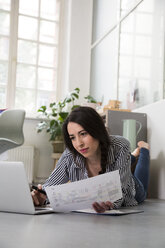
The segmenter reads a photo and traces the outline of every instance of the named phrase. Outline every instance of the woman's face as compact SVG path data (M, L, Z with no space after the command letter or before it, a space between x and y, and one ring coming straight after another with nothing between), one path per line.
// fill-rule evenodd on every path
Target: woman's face
M86 158L91 158L98 155L99 151L99 141L94 138L86 131L85 131L83 127L78 124L73 122L69 122L67 128L73 146L80 154Z

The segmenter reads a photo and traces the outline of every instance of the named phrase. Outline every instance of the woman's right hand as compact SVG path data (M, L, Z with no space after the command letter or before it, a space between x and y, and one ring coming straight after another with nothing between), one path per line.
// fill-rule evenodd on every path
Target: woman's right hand
M31 195L35 206L40 206L44 204L46 200L47 196L42 193L41 193L37 190L33 189L31 192ZM40 184L37 185L38 189L42 189L42 185Z
M108 201L104 202L100 202L102 203L94 202L92 205L94 209L97 213L104 213L105 211L113 209L114 206L113 203L109 202L111 201Z

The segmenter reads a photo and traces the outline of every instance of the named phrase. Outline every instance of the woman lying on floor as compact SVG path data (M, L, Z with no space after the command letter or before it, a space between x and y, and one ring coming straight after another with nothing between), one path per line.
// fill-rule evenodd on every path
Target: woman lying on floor
M119 170L123 197L119 200L113 203L108 200L105 202L94 202L92 206L96 212L100 213L113 208L117 209L123 206L134 206L144 201L147 194L149 175L149 145L142 141L139 142L136 150L131 155L130 150L130 143L123 137L109 135L102 119L98 113L93 109L89 107L78 107L72 111L66 120L63 126L63 134L66 148L50 176L43 185L38 185L38 189L43 189L48 186L63 184L69 181L73 182L87 178L92 177L115 170ZM32 197L35 205L42 205L46 198L47 197L36 190L32 190ZM138 156L138 161L134 173L131 172L131 164L133 164L136 159Z

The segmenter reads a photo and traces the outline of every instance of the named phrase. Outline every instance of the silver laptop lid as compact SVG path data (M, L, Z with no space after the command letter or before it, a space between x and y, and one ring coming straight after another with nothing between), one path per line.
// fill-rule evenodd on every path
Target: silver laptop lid
M0 211L11 212L21 213L34 214L35 210L31 195L29 186L23 163L22 162L18 162L0 161Z

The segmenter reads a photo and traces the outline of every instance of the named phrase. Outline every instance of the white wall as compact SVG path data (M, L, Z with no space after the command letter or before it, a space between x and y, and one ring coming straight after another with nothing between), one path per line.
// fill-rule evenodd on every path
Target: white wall
M59 88L58 92L60 97L64 97L68 91L70 91L77 87L81 88L80 89L80 101L82 102L84 96L89 95L90 77L90 59L91 49L92 23L92 0L63 0L63 6L62 4L63 12L61 26L62 31L60 37L60 45L61 43L60 52L60 60L59 82Z
M148 138L148 142L150 145L150 153L151 163L150 172L149 195L151 197L162 199L165 199L165 100L162 100L135 110L134 112L139 112L146 113L147 115L147 122Z
M49 135L45 132L37 133L36 126L38 122L38 120L32 119L25 119L24 126L23 128L25 140L24 145L30 145L34 146L35 150L34 159L34 181L37 183L41 182L41 183L45 181L45 180L53 169L54 162L53 164L53 159L51 159L51 155L53 151L52 145L49 141Z

